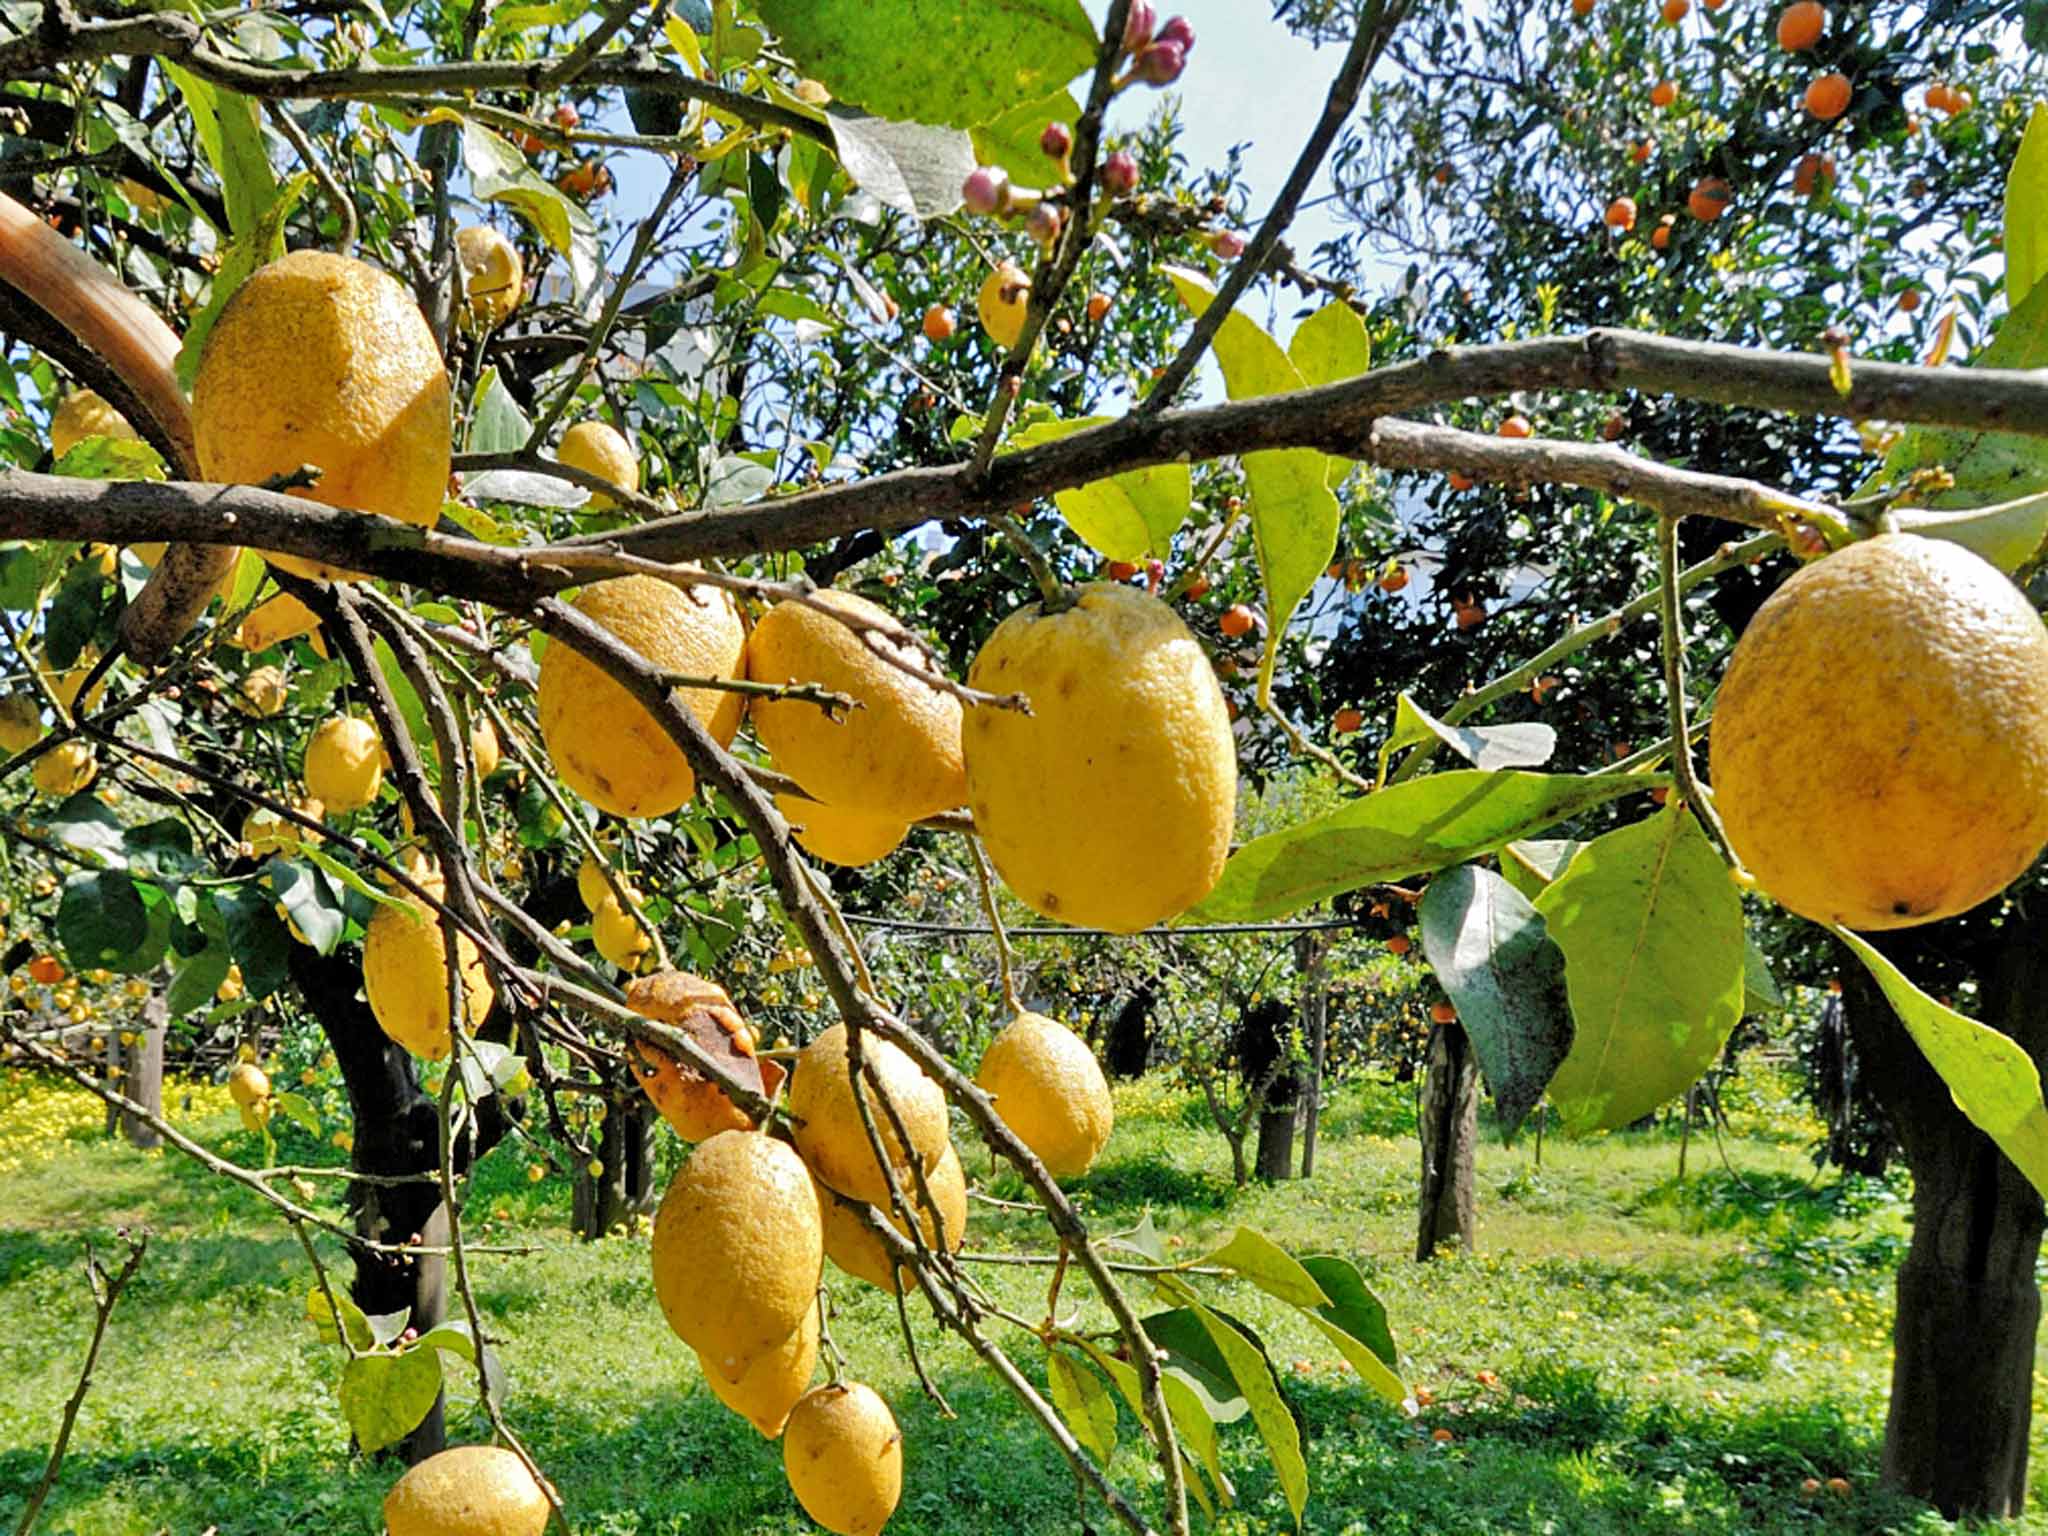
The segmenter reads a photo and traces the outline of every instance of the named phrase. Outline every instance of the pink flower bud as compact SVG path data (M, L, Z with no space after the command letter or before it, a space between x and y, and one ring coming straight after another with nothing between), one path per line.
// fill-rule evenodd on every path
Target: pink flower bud
M1126 53L1135 54L1152 41L1157 24L1157 12L1152 0L1132 0L1127 13L1122 47Z
M1112 195L1125 195L1134 190L1139 182L1139 168L1135 157L1127 151L1119 151L1109 155L1103 163L1100 174L1103 189Z
M1185 51L1191 51L1195 43L1195 34L1191 23L1184 16L1175 16L1166 22L1151 40L1155 43L1165 43L1178 45Z
M1008 195L1008 176L1000 167L980 166L966 178L962 188L963 201L970 212L982 215L993 215L1002 211Z
M1072 134L1066 124L1050 121L1042 132L1039 143L1042 151L1047 157L1057 161L1064 161L1072 149Z
M1132 72L1135 78L1155 87L1163 87L1176 81L1184 71L1186 60L1186 49L1178 43L1154 42L1136 56Z
M1032 209L1025 222L1024 228L1027 235L1043 248L1049 249L1059 235L1063 220L1060 208L1050 203L1041 201Z
M1235 231L1224 230L1213 233L1209 238L1209 246L1214 254L1226 261L1234 261L1242 255L1246 247L1246 240L1241 234Z

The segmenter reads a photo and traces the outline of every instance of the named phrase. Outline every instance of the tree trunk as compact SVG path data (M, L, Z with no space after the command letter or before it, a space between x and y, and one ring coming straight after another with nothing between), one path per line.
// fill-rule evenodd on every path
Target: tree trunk
M1237 1054L1248 1092L1258 1092L1261 1101L1255 1109L1247 1102L1245 1128L1248 1132L1255 1118L1258 1138L1254 1169L1261 1180L1287 1179L1293 1177L1293 1148L1303 1076L1287 1034L1292 1012L1280 999L1265 998L1244 1011L1240 1021Z
M169 1011L162 991L154 989L143 1005L132 1044L121 1048L122 1071L119 1092L162 1119L163 1054ZM161 1144L161 1136L150 1123L124 1110L120 1117L120 1129L132 1145L142 1150L154 1149Z
M1294 1105L1278 1108L1268 1108L1259 1115L1258 1142L1255 1165L1257 1177L1266 1181L1288 1180L1294 1176L1294 1142L1299 1115Z
M1303 997L1302 1014L1309 1055L1302 1120L1302 1147L1300 1175L1304 1180L1314 1176L1326 1056L1328 1003L1325 966L1329 945L1326 935L1310 934L1296 940L1302 948Z
M1434 1257L1440 1244L1452 1241L1470 1250L1476 1244L1475 1159L1477 1134L1478 1074L1468 1038L1460 1024L1435 1025L1427 1047L1427 1072L1420 1105L1421 1179L1416 1257L1419 1262Z
M2007 1518L2024 1512L2036 1333L2042 1308L2034 1273L2045 1221L2041 1197L1993 1143L1966 1121L1863 967L1852 961L1843 970L1849 1029L1913 1174L1914 1216L1911 1244L1897 1277L1893 1372L1883 1460L1886 1483L1934 1505L1948 1518ZM2007 917L1999 946L1981 977L1984 1022L2014 1037L2039 1063L2048 1053L2048 906L2037 901L2031 914L2016 907Z
M1153 1035L1151 1015L1156 1003L1156 988L1147 982L1138 988L1120 1007L1108 1028L1104 1055L1109 1076L1125 1079L1137 1079L1149 1066Z

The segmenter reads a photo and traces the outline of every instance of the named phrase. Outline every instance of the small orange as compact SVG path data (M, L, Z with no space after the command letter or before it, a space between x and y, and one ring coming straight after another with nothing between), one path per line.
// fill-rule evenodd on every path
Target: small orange
M1617 441L1626 434L1626 418L1619 411L1609 415L1603 423L1601 435L1604 440L1610 442ZM1660 224L1661 229L1669 226Z
M1458 1017L1456 1009L1449 1001L1438 1001L1431 1007L1431 1018L1436 1024L1447 1025L1456 1022Z
M1725 179L1718 177L1706 177L1697 182L1688 197L1688 210L1694 218L1704 222L1711 222L1721 217L1733 199L1733 189Z
M1484 622L1487 615L1487 611L1483 602L1476 600L1454 602L1454 614L1457 627L1461 630L1468 630Z
M1613 199L1605 210L1605 224L1622 232L1632 231L1637 219L1637 206L1632 198L1623 196Z
M1849 1497L1852 1491L1851 1484L1844 1478L1838 1476L1829 1478L1825 1484L1827 1492L1835 1497L1844 1498Z
M1396 933L1386 941L1387 949L1397 957L1405 956L1412 947L1412 942L1406 934Z
M1974 103L1974 95L1965 88L1949 88L1946 94L1946 105L1943 109L1948 116L1953 117L1967 113Z
M1663 20L1666 24L1676 26L1689 14L1691 0L1664 0L1661 13Z
M1205 576L1198 576L1188 584L1183 595L1188 601L1197 600L1207 594L1211 589L1211 581Z
M944 342L954 334L955 323L953 314L944 304L932 304L922 317L922 331L926 338L935 343Z
M1354 733L1362 727L1364 718L1361 711L1351 707L1345 707L1336 712L1333 722L1335 732L1340 735Z
M1675 215L1667 214L1661 218L1657 228L1652 232L1651 241L1654 248L1660 251L1667 249L1671 239L1673 226L1675 222Z
M1827 11L1817 0L1796 0L1780 16L1777 27L1777 39L1780 46L1789 51L1803 51L1813 48L1819 41L1825 29Z
M1138 574L1139 568L1135 563L1123 561L1111 561L1106 565L1105 574L1108 580L1115 582L1127 582Z
M1255 623L1255 616L1249 607L1239 604L1231 607L1224 612L1219 621L1219 627L1224 635L1231 638L1241 637L1251 631Z
M1410 583L1410 576L1405 567L1396 566L1378 578L1377 585L1380 590L1391 594L1400 592Z
M1951 88L1947 83L1938 81L1929 84L1925 91L1925 103L1928 109L1948 114L1952 112L1952 99Z
M1591 15L1595 8L1595 0L1572 0L1572 9L1575 15L1581 18Z
M1452 490L1460 492L1471 490L1475 483L1472 478L1460 472L1452 471L1447 476L1447 482Z
M1668 79L1664 79L1654 86L1650 94L1650 101L1653 106L1660 109L1667 109L1677 102L1679 92L1676 83Z
M1909 314L1918 310L1922 302L1922 295L1918 289L1907 289L1898 296L1897 305L1900 311Z
M1832 156L1809 152L1798 162L1794 176L1794 188L1799 195L1811 198L1833 182L1836 176L1836 165Z
M1728 0L1704 0L1705 8L1711 12L1717 12L1725 6Z
M50 955L42 955L34 958L29 962L28 971L30 979L40 985L56 985L64 979L66 973L62 964Z
M1509 416L1500 423L1497 429L1497 436L1513 439L1525 439L1533 436L1533 427L1526 417L1518 413Z
M1111 306L1110 297L1105 293L1099 291L1090 295L1086 307L1087 318L1090 322L1099 324L1107 315Z
M1559 679L1552 675L1542 675L1533 680L1530 686L1531 699L1539 705L1543 702L1545 695L1559 685Z
M556 184L564 192L579 199L586 199L607 193L612 187L611 173L601 162L593 159L579 162L559 177Z
M1440 1427L1432 1431L1432 1441L1439 1444L1446 1444L1452 1442L1455 1437L1452 1431L1447 1428Z
M556 107L552 115L555 125L566 133L574 129L580 124L580 112L573 103L564 102Z
M1847 76L1837 71L1818 76L1808 87L1804 96L1804 108L1812 116L1821 121L1831 121L1841 116L1849 107L1852 95L1852 86Z
M1822 1482L1817 1478L1810 1476L1802 1480L1800 1487L1801 1494L1809 1498L1817 1496L1822 1490Z
M1649 140L1640 140L1633 145L1631 151L1631 159L1638 164L1648 163L1653 151L1653 146Z

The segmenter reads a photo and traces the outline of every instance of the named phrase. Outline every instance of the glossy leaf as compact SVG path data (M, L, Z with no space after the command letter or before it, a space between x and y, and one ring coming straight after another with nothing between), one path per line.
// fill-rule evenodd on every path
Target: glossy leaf
M373 1349L377 1343L367 1317L345 1290L336 1289L333 1294L352 1347L358 1351ZM327 1340L337 1340L334 1310L328 1306L328 1293L316 1284L308 1293L305 1314Z
M339 1392L341 1406L359 1447L366 1454L396 1443L420 1424L439 1398L443 1380L439 1351L414 1349L398 1355L359 1354L344 1365Z
M2009 172L2004 197L2005 288L2009 307L2016 310L2043 276L2048 274L2048 105L2035 104Z
M1019 185L1030 186L1041 184L1053 167L1040 146L1041 135L1051 122L1073 126L1082 113L1070 90L1059 89L1046 96L1016 105L992 120L971 128L973 148L980 163L999 166Z
M1251 1415L1264 1441L1278 1482L1298 1528L1308 1498L1307 1469L1301 1447L1301 1431L1281 1392L1279 1382L1263 1350L1210 1308L1198 1305L1192 1308L1227 1364L1250 1409Z
M1298 325L1288 346L1288 355L1306 385L1317 388L1363 375L1371 365L1371 345L1362 317L1347 303L1334 300L1311 314Z
M1171 539L1187 518L1192 498L1192 477L1187 463L1170 463L1134 470L1053 494L1055 503L1067 522L1084 542L1108 559L1135 562L1150 558L1166 558L1171 552ZM1036 422L1013 436L1005 447L1016 450L1055 440L1112 418L1094 417Z
M1548 1091L1568 1130L1581 1131L1622 1127L1688 1089L1715 1061L1742 1012L1744 931L1740 898L1725 866L1691 814L1676 805L1587 843L1535 904L1564 959L1575 1034L1570 1048Z
M1447 868L1627 794L1644 792L1668 781L1657 775L1585 775L1457 770L1425 776L1360 798L1331 813L1252 840L1232 855L1217 888L1187 916L1200 921L1251 921L1283 916L1342 892Z
M1502 876L1468 863L1433 877L1419 907L1423 950L1458 1013L1503 1126L1511 1133L1538 1102L1572 1045L1572 1014L1566 990L1564 954L1551 941L1536 908Z
M188 72L167 60L161 66L184 99L194 136L219 177L232 235L241 236L253 230L275 199L276 183L265 145L259 109L255 99L219 87Z
M73 971L101 968L134 975L150 969L160 960L168 944L170 907L160 896L154 904L146 900L136 883L124 870L76 873L64 882L56 919L56 930Z
M1230 1269L1268 1293L1292 1305L1312 1309L1326 1305L1330 1301L1304 1266L1270 1239L1251 1228L1240 1226L1227 1242L1207 1255L1201 1262Z
M232 957L226 945L212 944L184 960L177 968L165 993L166 1007L173 1017L183 1017L210 1003L227 976Z
M1551 726L1535 721L1483 727L1452 725L1436 719L1404 692L1397 696L1395 724L1379 754L1378 776L1383 785L1394 753L1433 739L1443 743L1474 766L1486 770L1541 766L1555 752L1556 732Z

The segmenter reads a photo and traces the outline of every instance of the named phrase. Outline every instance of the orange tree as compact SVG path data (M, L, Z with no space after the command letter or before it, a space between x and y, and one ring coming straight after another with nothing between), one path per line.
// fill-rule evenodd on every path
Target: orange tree
M287 5L230 21L81 15L58 2L0 43L6 106L47 151L9 161L0 304L14 336L0 501L11 678L6 775L31 968L170 974L171 1006L207 1018L225 985L317 1023L341 1066L353 1119L347 1219L320 1204L293 1165L239 1167L164 1127L180 1150L263 1195L303 1238L358 1441L424 1458L388 1510L395 1530L486 1485L513 1529L547 1517L465 1268L465 1172L490 1142L541 1118L580 1156L589 1143L561 1106L631 1072L695 1150L655 1221L654 1293L722 1396L787 1446L796 1497L832 1529L873 1530L895 1504L893 1425L836 1358L814 1391L817 1267L906 1274L1127 1528L1187 1529L1189 1502L1225 1498L1205 1396L1242 1397L1298 1519L1309 1473L1271 1366L1148 1233L1092 1234L1059 1183L1108 1130L1086 1055L1046 1047L1045 1092L996 1104L865 970L825 863L863 865L904 835L963 837L1032 912L1085 927L1277 920L1327 898L1427 876L1437 976L1464 1016L1533 1042L1526 1079L1582 1130L1632 1121L1710 1065L1742 1007L1744 883L1772 888L1854 948L2010 1179L2045 1180L2038 1073L2013 1040L1926 996L1843 923L1921 919L1995 895L2042 842L2041 713L2021 689L2042 637L2007 577L2038 546L2041 510L1983 467L2033 464L2048 397L2036 376L2038 144L2019 151L2005 275L2013 315L1965 370L1613 328L1415 351L1360 315L1355 287L1301 265L1281 237L1407 13L1366 7L1296 168L1249 238L1228 224L1231 178L1177 195L1165 127L1126 147L1101 137L1112 96L1183 79L1192 32L1140 0L1112 3L1100 35L1070 0L967 13L934 2L721 1L705 9L425 7L400 30ZM1289 622L1389 470L1582 487L1642 509L1667 738L1593 772L1548 771L1529 733L1400 714L1387 784L1231 850L1238 756L1326 755L1273 692ZM1759 662L1761 709L1732 739L1796 756L1721 778L1728 828L1695 770L1680 522L1740 524L1878 592L1842 643L1857 660L1886 644L1954 713L1908 727L1877 668L1841 670L1854 711L1816 742L1772 702L1811 694L1806 662ZM1436 407L1536 390L1657 396L1899 428L1882 494L1853 499L1535 432L1476 433L1427 419ZM1096 1331L1003 1314L953 1252L949 1106L1013 1167L1046 1219L1049 1263L1093 1292ZM1404 1397L1385 1317L1350 1265L1240 1233L1206 1259L1300 1308L1375 1390ZM1858 854L1822 871L1784 823L1818 793L1796 758L1869 749L1878 732L1897 789L1831 807ZM780 1051L688 960L727 981L784 958L818 983ZM437 1457L442 1355L469 1363L503 1459ZM1548 865L1488 865L1500 849L1627 802L1636 813ZM72 1037L17 1009L0 1028L20 1057L90 1085ZM1157 1454L1156 1489L1123 1489L1105 1471L1121 1400ZM1985 845L1966 891L1938 856L1888 871L1876 853L1940 846L1960 819ZM1311 301L1285 347L1237 308L1270 281ZM2012 764L2009 785L1955 773L1953 718ZM244 1072L236 1091L259 1130L307 1108ZM1212 348L1231 400L1179 403ZM345 1293L311 1237L344 1238L356 1272ZM1896 578L1932 560L1976 597ZM880 603L818 595L809 562ZM862 1477L817 1481L814 1456L860 1460ZM902 536L936 523L951 541L918 560ZM650 193L617 210L628 159ZM946 637L948 669L905 620Z

